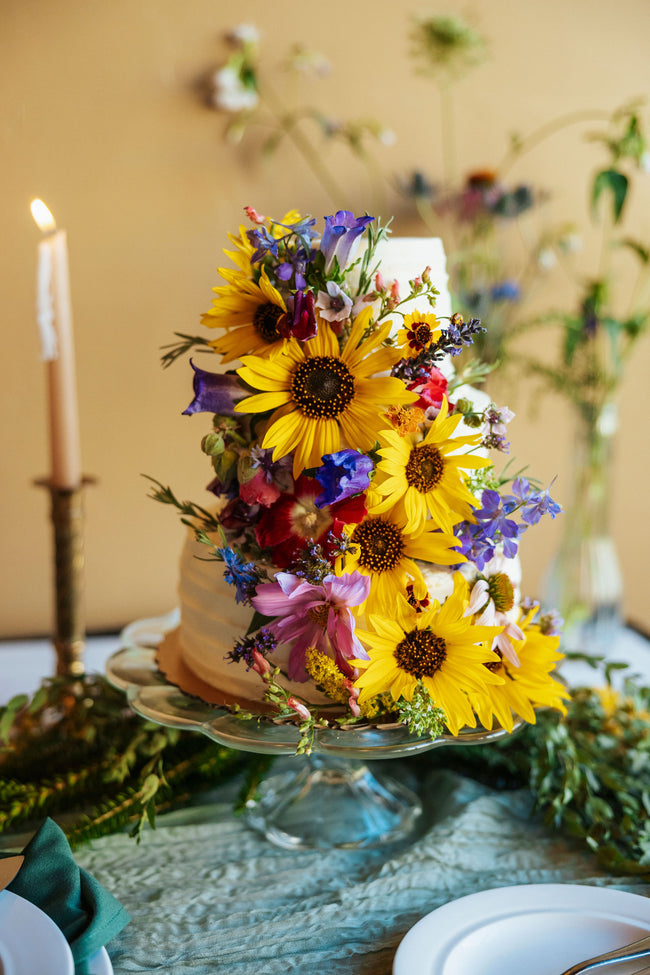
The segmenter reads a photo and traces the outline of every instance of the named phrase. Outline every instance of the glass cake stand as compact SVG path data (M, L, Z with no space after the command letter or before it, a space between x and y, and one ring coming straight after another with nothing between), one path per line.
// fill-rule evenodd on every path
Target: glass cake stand
M124 691L133 710L146 719L165 726L200 732L221 745L244 751L275 756L292 756L295 767L263 779L257 799L249 801L245 816L249 825L276 845L291 849L360 849L405 839L413 832L423 808L416 794L381 770L371 772L366 762L407 757L441 746L483 744L498 741L519 730L525 722L519 720L511 733L503 729L463 729L456 737L446 733L436 738L412 735L403 724L316 728L312 755L294 755L301 736L295 724L243 718L223 708L210 705L170 684L156 666L156 648L167 632L178 626L178 611L166 616L136 621L122 631L122 648L110 657L105 668L111 685Z

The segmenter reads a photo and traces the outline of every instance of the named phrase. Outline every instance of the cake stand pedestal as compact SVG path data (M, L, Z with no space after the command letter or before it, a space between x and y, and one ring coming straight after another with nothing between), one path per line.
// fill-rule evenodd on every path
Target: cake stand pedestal
M511 735L504 729L463 729L457 736L443 735L436 738L412 735L403 724L316 728L311 756L295 756L301 733L293 724L246 718L203 702L169 683L156 666L156 647L166 633L178 624L177 612L164 617L139 621L122 631L122 648L107 661L107 676L112 685L124 691L132 708L143 717L165 726L200 732L221 745L240 750L276 756L292 756L297 768L268 776L261 784L258 796L247 804L246 817L248 824L274 844L289 849L361 849L406 839L413 832L423 808L416 794L384 773L380 766L371 772L366 762L412 756L436 747L490 743ZM523 726L523 721L517 722L514 731Z

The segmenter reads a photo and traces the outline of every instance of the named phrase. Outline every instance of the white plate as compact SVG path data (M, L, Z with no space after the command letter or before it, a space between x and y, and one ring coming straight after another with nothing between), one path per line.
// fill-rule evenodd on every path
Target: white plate
M407 933L395 954L393 975L545 975L557 975L578 961L640 939L650 933L650 899L614 889L575 885L540 884L498 888L470 895L448 903L423 918ZM616 966L616 975L630 975L644 967L644 961Z
M87 971L88 975L114 975L113 967L106 949L102 947L99 951L88 959L87 963Z
M71 950L62 932L46 914L30 902L9 891L5 890L0 893L0 972L4 975L34 975L41 972L50 975L74 975L74 965Z

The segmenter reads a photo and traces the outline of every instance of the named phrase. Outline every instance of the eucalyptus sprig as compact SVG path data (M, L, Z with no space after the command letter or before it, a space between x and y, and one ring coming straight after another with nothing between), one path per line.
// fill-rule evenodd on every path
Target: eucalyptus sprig
M534 808L549 829L564 831L582 841L607 871L620 874L650 875L650 688L641 686L631 675L622 681L622 691L614 690L610 682L603 688L584 687L573 689L565 717L552 710L539 712L538 721L509 740L488 745L453 749L453 768L479 778L494 787L528 787L534 799ZM616 671L629 671L627 664L595 661L609 682ZM434 762L444 764L447 760L443 749L431 756ZM584 659L593 665L594 658Z

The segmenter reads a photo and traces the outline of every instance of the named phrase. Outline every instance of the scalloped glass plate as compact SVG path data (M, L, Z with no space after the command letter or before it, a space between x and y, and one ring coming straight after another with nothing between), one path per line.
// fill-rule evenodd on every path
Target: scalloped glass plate
M317 727L315 733L312 755L303 755L295 761L298 768L262 779L255 800L248 801L245 816L248 825L273 843L287 849L360 849L403 840L411 836L423 808L417 795L381 770L370 772L365 761L400 758L445 745L485 744L509 736L507 730L463 729L458 736L442 735L436 738L412 735L402 723L380 726ZM107 661L107 677L115 687L124 690L133 709L141 716L162 725L199 732L221 745L244 751L279 756L295 756L301 733L293 723L246 719L223 708L209 705L170 684L156 667L156 647L165 634L179 623L177 611L165 617L137 621L125 629L122 635L124 647Z
M109 681L116 687L125 691L132 708L143 717L163 725L199 731L219 744L236 749L271 755L294 755L300 738L299 730L292 724L242 718L224 708L215 707L187 694L167 681L157 668L155 658L157 645L166 633L178 625L178 611L166 616L138 621L127 626L122 634L123 648L108 659L106 672ZM402 723L378 726L351 726L347 728L316 728L313 752L366 761L402 757L419 753L436 747L488 743L508 737L511 733L499 727L492 730L465 728L456 736L444 734L436 738L412 735ZM515 722L513 733L523 726L524 721Z

